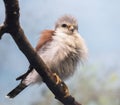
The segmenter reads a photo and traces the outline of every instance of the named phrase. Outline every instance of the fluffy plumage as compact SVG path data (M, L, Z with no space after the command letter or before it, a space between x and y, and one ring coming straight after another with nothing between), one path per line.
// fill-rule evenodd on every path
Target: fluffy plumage
M36 47L36 50L45 63L50 69L51 70L56 73L63 79L65 79L72 75L76 69L78 63L86 58L87 53L87 49L83 39L79 34L78 31L78 26L77 22L75 18L71 16L62 16L56 23L54 32L53 30L44 30L41 34L41 36ZM16 79L21 79L21 83L7 95L9 98L13 98L18 94L25 88L29 85L37 82L41 82L41 79L38 73L31 67L30 67L28 71L23 75Z

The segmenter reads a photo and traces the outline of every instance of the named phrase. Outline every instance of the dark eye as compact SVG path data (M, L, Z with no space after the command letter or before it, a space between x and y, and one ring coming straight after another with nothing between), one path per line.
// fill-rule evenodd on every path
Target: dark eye
M66 24L62 24L62 27L67 27L67 25Z

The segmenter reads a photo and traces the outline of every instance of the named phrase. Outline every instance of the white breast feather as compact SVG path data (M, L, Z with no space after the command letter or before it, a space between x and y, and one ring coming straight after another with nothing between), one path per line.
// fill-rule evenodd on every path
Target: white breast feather
M78 34L77 33L74 35L65 35L67 34L57 32L55 36L53 36L53 41L49 43L49 42L44 46L41 48L39 52L38 52L40 56L44 61L44 63L45 61L47 65L49 61L50 64L52 60L53 62L53 58L56 63L58 61L64 59L64 57L68 55L69 52L73 52L76 53L76 49L77 49L81 52L79 52L81 59L84 59L86 57L87 53L87 49L84 42L83 38ZM46 45L49 44L49 45L47 48ZM46 47L46 51L45 49Z

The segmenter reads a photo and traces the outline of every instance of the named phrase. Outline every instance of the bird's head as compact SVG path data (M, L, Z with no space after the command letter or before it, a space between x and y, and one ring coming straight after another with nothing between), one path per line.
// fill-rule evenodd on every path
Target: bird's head
M78 25L76 20L73 16L67 15L66 15L62 17L57 20L55 27L55 31L58 31L66 34L71 35L74 33L78 32Z

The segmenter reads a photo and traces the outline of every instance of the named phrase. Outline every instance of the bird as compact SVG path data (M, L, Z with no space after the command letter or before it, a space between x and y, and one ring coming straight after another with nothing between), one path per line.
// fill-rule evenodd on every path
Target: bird
M88 50L85 42L82 36L79 34L78 29L78 23L76 19L76 18L71 15L64 15L59 18L58 19L56 22L53 30L50 30L46 29L41 32L40 37L37 44L35 48L35 50L41 58L43 61L52 72L57 74L61 79L65 80L72 76L76 70L78 65L82 62L87 59ZM6 95L6 97L10 98L14 98L15 97L22 91L27 87L30 85L38 83L42 83L42 79L35 69L30 65L28 71L24 74L17 78L16 80L21 80L19 84L19 85Z

